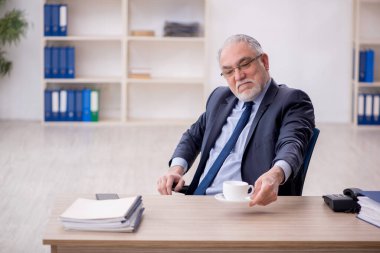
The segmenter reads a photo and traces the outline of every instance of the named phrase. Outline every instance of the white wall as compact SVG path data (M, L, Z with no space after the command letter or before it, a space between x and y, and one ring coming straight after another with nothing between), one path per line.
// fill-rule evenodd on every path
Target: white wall
M42 14L41 5L39 0L8 0L4 10L10 10L14 8L20 9L25 11L26 17L29 23L29 27L25 38L23 38L17 46L11 46L7 51L7 57L13 61L13 70L10 76L4 78L0 78L0 119L38 119L42 118L42 91L41 87L42 69L42 55L40 47L42 30Z
M208 78L210 90L217 86L226 83L219 75L218 65L216 59L217 51L226 37L232 34L241 33L246 33L258 39L270 58L270 69L272 77L279 83L285 83L292 87L303 89L309 94L315 106L317 122L350 122L350 86L352 51L351 45L352 1L330 0L209 0L210 14L208 21L208 51L209 67ZM39 1L12 0L7 5L7 10L14 7L24 9L31 24L26 37L17 47L11 47L8 51L8 56L13 60L14 68L11 76L0 79L0 119L40 119L42 115L42 94L41 89L42 63L40 46L42 30L42 9Z
M246 33L256 38L261 44L263 48L269 55L271 76L279 83L284 83L290 86L304 90L309 94L315 107L316 118L317 122L349 122L351 117L350 95L352 50L351 44L352 38L351 32L352 18L352 2L339 0L238 0L230 1L210 0L210 6L211 10L209 36L210 40L209 47L212 66L208 81L214 86L225 82L219 75L219 70L215 60L217 52L226 36L237 33Z

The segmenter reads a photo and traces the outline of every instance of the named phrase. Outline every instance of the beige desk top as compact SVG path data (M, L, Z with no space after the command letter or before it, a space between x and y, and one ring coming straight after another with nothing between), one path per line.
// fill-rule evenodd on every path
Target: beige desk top
M380 229L356 218L355 214L343 213L334 213L324 203L322 197L281 197L274 203L265 207L255 207L249 208L247 204L232 204L219 202L212 197L186 196L166 196L150 195L143 197L143 203L146 208L141 225L136 233L117 233L65 231L58 220L58 216L75 200L77 196L66 196L58 199L54 210L49 220L43 240L43 244L55 246L88 246L117 247L185 249L225 248L266 249L274 248L289 249L326 249L359 248L363 249L380 250Z

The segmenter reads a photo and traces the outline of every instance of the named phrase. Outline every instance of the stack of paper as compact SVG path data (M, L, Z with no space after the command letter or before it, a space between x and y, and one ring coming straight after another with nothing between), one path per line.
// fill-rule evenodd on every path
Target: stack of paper
M82 230L89 231L103 231L126 232L131 232L135 231L140 223L144 209L141 196L134 196L136 197L123 198L119 199L101 200L86 199L80 198L75 201L60 217L61 222L66 229Z
M380 191L362 191L363 197L358 197L359 201L358 202L361 207L361 209L357 217L361 219L378 227L380 227Z

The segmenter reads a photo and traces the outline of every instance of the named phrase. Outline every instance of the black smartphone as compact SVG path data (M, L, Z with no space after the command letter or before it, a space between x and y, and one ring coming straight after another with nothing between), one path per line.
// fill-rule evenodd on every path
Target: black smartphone
M94 194L96 195L96 199L99 200L115 199L119 199L119 198L118 194L114 193L96 193L98 194Z

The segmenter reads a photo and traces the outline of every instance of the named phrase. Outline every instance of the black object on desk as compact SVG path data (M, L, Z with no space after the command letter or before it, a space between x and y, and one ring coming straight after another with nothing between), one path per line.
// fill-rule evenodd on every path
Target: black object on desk
M357 196L363 196L360 189L356 188L348 188L343 191L344 194L336 194L326 195L322 196L325 202L333 211L338 212L347 212L358 213L360 210L360 206L357 202L358 200Z

